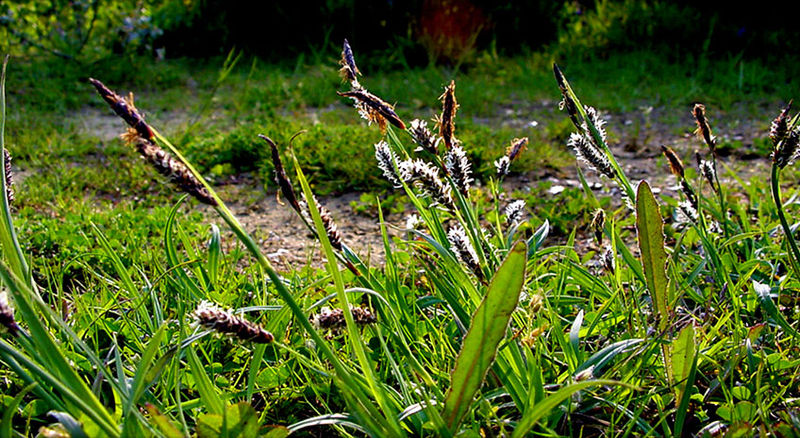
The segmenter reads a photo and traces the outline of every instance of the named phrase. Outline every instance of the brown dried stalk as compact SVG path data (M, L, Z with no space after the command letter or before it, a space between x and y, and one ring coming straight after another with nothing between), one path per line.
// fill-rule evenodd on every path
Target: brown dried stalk
M123 98L108 88L101 82L93 78L89 78L89 82L94 86L102 98L109 104L113 111L134 129L136 130L141 137L150 140L154 138L154 133L134 105L133 93L130 93L127 98Z

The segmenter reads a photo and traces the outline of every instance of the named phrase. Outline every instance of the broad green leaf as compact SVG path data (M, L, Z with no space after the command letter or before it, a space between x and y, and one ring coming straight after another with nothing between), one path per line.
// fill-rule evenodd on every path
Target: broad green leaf
M695 332L693 324L687 324L679 333L676 339L672 342L671 349L671 361L673 369L673 378L675 379L676 403L679 403L682 399L690 382L688 381L694 361L695 351Z
M166 416L157 409L154 405L147 403L146 407L150 415L150 419L162 434L167 438L183 438L184 436Z
M667 254L664 247L663 222L657 202L647 182L642 180L637 190L636 209L637 216L636 224L642 264L647 287L651 297L659 328L662 331L666 329L670 313L668 295L668 279L666 271Z
M524 282L527 250L524 242L517 242L494 276L484 298L472 317L470 328L464 339L462 348L457 358L451 377L451 385L446 396L442 416L451 431L456 430L460 420L468 410L474 395L479 389L496 355L500 342L504 339L511 315L517 304Z
M257 437L259 426L257 413L251 405L245 402L241 402L227 407L223 415L209 414L202 415L198 418L197 425L197 438L245 437Z

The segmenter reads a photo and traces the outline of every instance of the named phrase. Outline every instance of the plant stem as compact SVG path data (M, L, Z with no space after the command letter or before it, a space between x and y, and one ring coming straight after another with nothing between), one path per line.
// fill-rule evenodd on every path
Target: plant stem
M779 218L790 247L790 261L795 274L796 278L800 279L800 251L798 248L791 229L784 214L783 207L780 196L780 189L779 182L780 170L777 164L773 162L771 173L771 186L773 198L775 203Z

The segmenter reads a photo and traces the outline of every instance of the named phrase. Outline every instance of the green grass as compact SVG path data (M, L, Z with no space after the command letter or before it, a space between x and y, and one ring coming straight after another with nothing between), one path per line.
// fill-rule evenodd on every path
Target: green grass
M674 218L680 196L659 195L660 212L642 200L638 216L666 219L663 243L652 229L647 245L637 235L634 214L616 197L570 187L554 196L536 175L574 165L564 140L574 128L555 107L560 97L545 54L506 59L483 56L465 72L431 69L365 73L362 84L396 106L404 121L435 115L443 85L455 77L459 104L456 131L483 186L454 197L454 208L443 210L413 184L391 192L418 213L427 224L416 233L384 234L386 262L367 266L356 255L331 245L320 214L305 223L319 235L327 266L277 274L249 235L224 207L213 208L182 200L132 149L113 137L123 123L109 117L111 129L91 133L81 121L111 113L79 78L90 73L117 90L135 90L139 107L212 183L241 172L251 172L273 193L271 152L255 135L263 132L279 142L289 177L305 192L391 191L375 164L373 144L384 138L399 156L434 157L415 153L407 133L368 127L334 92L345 88L337 76L334 56L324 65L271 66L243 59L211 94L222 69L183 60L153 65L129 60L83 68L38 62L11 62L5 141L23 175L12 210L3 209L1 277L24 335L0 339L2 433L29 435L58 422L69 429L74 419L88 435L224 436L255 428L281 437L287 427L311 434L479 436L521 434L553 435L678 436L716 423L747 436L761 427L774 433L797 426L797 307L792 293L800 286L788 267L789 255L766 177L741 182L720 166L724 196L716 197L696 172L687 171L687 179L701 194L702 220L681 227ZM642 105L658 106L681 121L694 101L704 101L721 122L729 112L743 112L767 126L773 105L799 93L789 79L798 66L708 61L669 65L650 53L559 63L583 102L614 112L634 112ZM191 313L203 299L237 310L275 335L275 344L261 345L215 336L191 325ZM507 193L495 177L493 164L513 137L530 136L531 146L511 168L532 177L531 190ZM307 322L324 307L348 309L348 304L369 306L379 322L362 327L349 317L338 330L315 330ZM638 253L666 244L665 285L642 266ZM478 260L477 266L462 263L447 232L462 226ZM504 223L503 208L512 197L527 200L526 219L518 228ZM587 219L598 206L608 214L602 245L594 243ZM784 169L784 202L793 198L798 171ZM508 322L485 312L518 301ZM603 268L600 255L610 249L616 269ZM792 201L785 206L790 222L799 212ZM286 142L299 130L307 130L288 149ZM455 367L474 357L473 368ZM476 397L447 396L464 391Z

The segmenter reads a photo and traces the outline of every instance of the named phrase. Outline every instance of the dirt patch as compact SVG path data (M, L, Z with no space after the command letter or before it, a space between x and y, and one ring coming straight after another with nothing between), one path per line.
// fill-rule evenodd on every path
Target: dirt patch
M687 166L693 166L693 154L695 149L706 155L705 145L692 134L693 122L687 108L684 117L670 116L674 109L646 109L628 113L606 114L613 152L633 184L646 178L657 193L664 191L673 197L677 188L674 179L669 173L660 151L661 144L670 146L684 159ZM309 263L320 266L322 262L320 247L290 206L278 204L274 192L265 192L252 176L241 175L220 183L218 190L233 212L262 247L265 255L282 271L302 267ZM773 114L766 114L754 121L748 110L742 107L712 117L720 122L711 126L722 142L740 145L720 160L733 168L745 182L753 175L767 175L769 158L754 147L754 140L766 136L765 128ZM375 267L383 263L383 246L378 219L354 213L351 203L359 199L360 193L347 193L338 196L320 197L320 201L331 211L342 234L345 244ZM494 126L538 126L565 115L557 113L554 102L540 102L501 110L494 119L474 119L478 123ZM555 195L561 187L579 187L574 164L561 168L510 176L504 183L508 191L530 189L542 181L552 182L551 191L541 196ZM77 120L81 131L107 141L113 141L120 133L119 119L104 109L88 108L78 113ZM395 234L405 226L405 214L394 214L386 217L390 233ZM592 188L599 190L604 186L614 194L614 185L602 180L592 171L585 171ZM179 126L187 121L178 114L164 113L155 117L167 126ZM720 178L724 181L733 181L730 177L720 166ZM673 123L658 121L673 119Z

